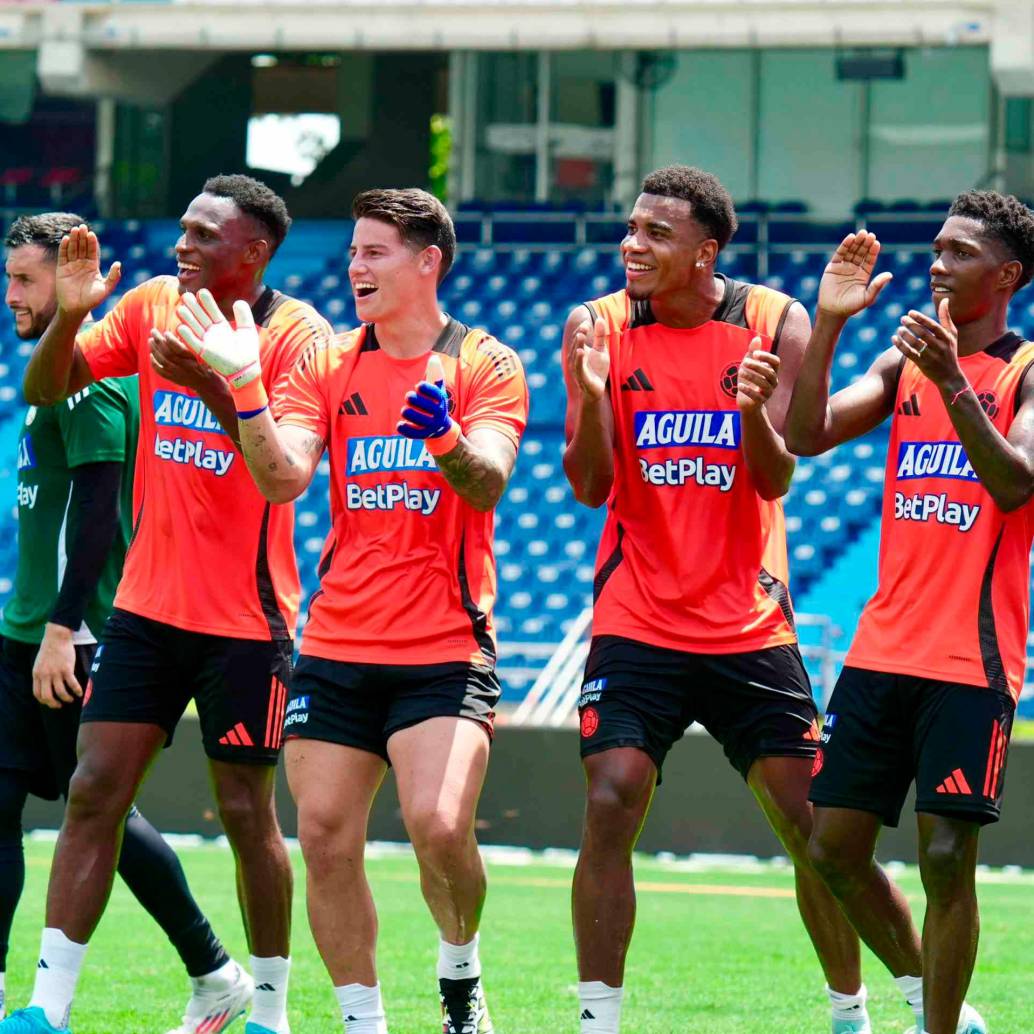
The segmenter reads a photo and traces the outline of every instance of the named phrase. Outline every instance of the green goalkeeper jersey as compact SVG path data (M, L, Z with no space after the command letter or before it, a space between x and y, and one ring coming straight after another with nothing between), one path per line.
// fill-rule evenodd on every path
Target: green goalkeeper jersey
M3 609L0 634L10 639L37 644L42 641L44 629L57 600L67 556L77 533L75 514L70 509L74 468L93 463L123 462L120 504L120 526L97 587L86 609L84 622L73 638L78 643L95 642L110 611L133 528L133 469L139 425L139 405L135 376L94 383L59 404L47 407L28 407L18 442L17 474L18 556L13 592Z

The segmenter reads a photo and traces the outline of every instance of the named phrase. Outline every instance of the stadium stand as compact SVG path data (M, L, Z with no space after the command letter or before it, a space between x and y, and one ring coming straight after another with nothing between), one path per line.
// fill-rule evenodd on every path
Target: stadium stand
M596 543L604 514L575 504L562 470L564 392L559 353L562 326L571 305L622 286L613 213L577 217L550 209L533 213L496 212L466 205L458 220L464 239L493 242L463 246L441 293L446 308L465 323L486 327L521 354L528 376L532 401L529 427L513 479L498 513L497 538L500 596L497 618L507 703L518 703L579 613L590 603ZM875 586L876 552L887 434L887 426L823 456L800 460L785 504L794 596L799 613L829 615L842 632L835 649L845 650L860 608ZM346 268L350 224L330 221L296 222L271 268L268 282L311 304L342 330L355 324ZM853 320L833 366L835 390L857 377L887 344L902 312L912 307L929 309L927 252L917 243L893 245L880 261L895 277L878 307ZM744 225L747 244L738 243L724 254L720 268L728 276L760 280L793 295L812 311L823 264L841 224L825 224L823 244L813 243L813 225L791 212L777 217L797 221L808 248L777 245L763 249L751 242L773 233L770 221ZM0 515L0 597L8 594L14 564L13 505L21 371L29 346L16 340L9 320L0 320L0 496L10 502ZM171 244L179 232L173 220L97 223L105 261L122 258L129 287L171 269ZM296 538L305 599L316 589L316 565L328 527L326 461L298 505ZM929 214L918 212L913 223L896 212L898 236L918 243L929 233ZM1016 307L1013 322L1021 329L1034 319L1034 301ZM801 628L803 644L814 647L825 633L822 623ZM1027 685L1020 711L1034 718L1034 686ZM505 227L536 225L538 236L520 236ZM818 654L810 660L813 677L822 674ZM606 229L608 244L592 243ZM561 242L543 247L542 236Z

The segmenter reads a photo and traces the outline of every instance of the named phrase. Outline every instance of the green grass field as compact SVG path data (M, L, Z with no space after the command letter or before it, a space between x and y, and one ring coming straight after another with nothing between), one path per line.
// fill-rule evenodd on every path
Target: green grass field
M629 962L623 1028L631 1034L826 1034L828 1010L818 969L796 914L790 872L777 866L704 867L642 859L636 868L640 885L638 924ZM483 925L482 954L490 1003L498 1034L576 1034L574 958L569 923L570 859L514 855L514 862L489 861L490 892ZM91 946L72 1018L74 1034L163 1034L177 1022L186 994L186 979L171 948L121 884L117 884L109 909ZM381 918L380 975L392 1034L433 1034L440 1029L435 991L436 933L422 905L412 858L390 855L371 859L369 867ZM1034 1029L1029 987L1034 944L1034 873L987 873L981 883L983 926L981 953L969 999L983 1011L993 1034L1023 1034ZM294 1034L331 1034L341 1029L330 986L306 926L300 855L296 855L297 894L290 1013ZM180 849L196 895L237 959L246 958L228 851L214 844ZM51 845L27 843L28 877L9 958L8 997L13 1006L24 1004L34 968ZM880 1034L902 1032L913 1021L885 972L869 956L865 960L874 1030ZM915 909L921 908L920 883L914 869L900 876ZM242 1034L242 1021L229 1029Z

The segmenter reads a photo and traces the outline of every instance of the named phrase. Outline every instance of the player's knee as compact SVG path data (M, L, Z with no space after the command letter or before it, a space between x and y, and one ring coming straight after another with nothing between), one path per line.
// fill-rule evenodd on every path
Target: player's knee
M624 840L623 833L633 836L639 827L650 796L650 784L642 779L607 773L596 773L590 779L587 791L586 810L586 825L590 831L600 831L608 839L612 839L617 844Z
M333 872L338 873L354 868L357 872L362 870L365 842L365 823L355 823L351 816L342 813L341 807L325 806L321 803L303 802L298 803L298 837L308 872L313 877L318 878L325 873Z
M806 847L806 858L810 865L835 893L846 890L859 878L857 860L848 852L843 849L843 845L829 840L813 833Z
M132 805L135 786L128 782L117 766L110 764L105 759L95 760L88 756L81 759L70 781L66 810L66 822L100 820L121 824Z
M407 817L407 826L414 849L421 861L439 868L448 868L452 862L461 857L469 847L472 832L468 823L463 821L455 814L431 808Z
M261 838L275 832L278 828L274 800L270 789L266 784L244 779L223 778L217 783L216 790L217 805L221 821L229 837L236 839Z
M929 900L937 901L952 898L973 881L973 871L963 844L953 837L946 836L933 839L921 848L920 869L925 891Z

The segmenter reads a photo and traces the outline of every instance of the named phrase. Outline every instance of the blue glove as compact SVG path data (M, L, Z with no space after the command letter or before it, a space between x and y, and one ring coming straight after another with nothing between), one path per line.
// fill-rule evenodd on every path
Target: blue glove
M432 383L428 381L420 381L416 390L407 394L406 399L407 404L402 411L402 419L397 426L398 433L408 438L421 440L441 437L449 431L452 423L449 413L448 400L443 381Z

